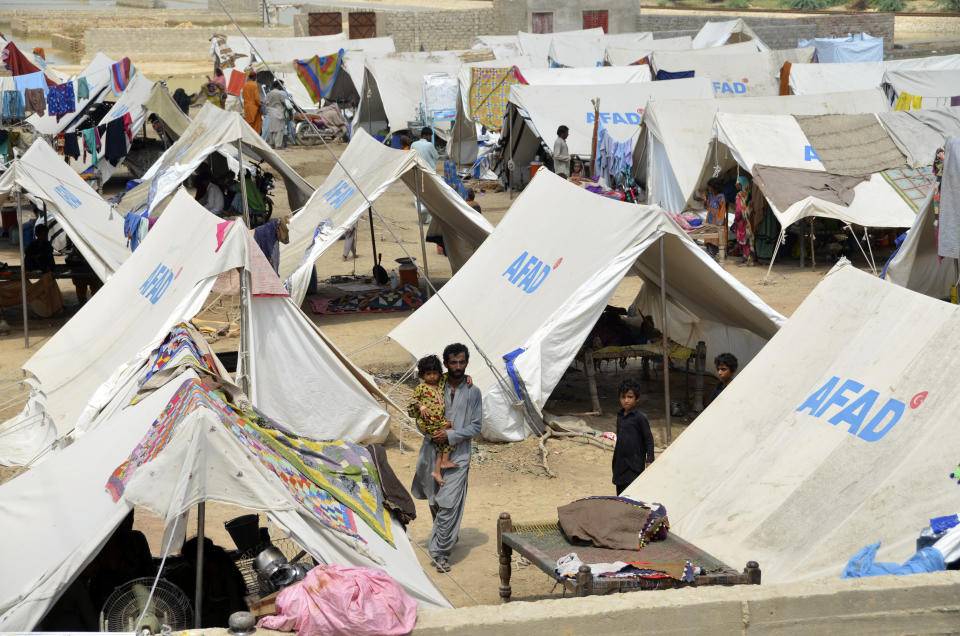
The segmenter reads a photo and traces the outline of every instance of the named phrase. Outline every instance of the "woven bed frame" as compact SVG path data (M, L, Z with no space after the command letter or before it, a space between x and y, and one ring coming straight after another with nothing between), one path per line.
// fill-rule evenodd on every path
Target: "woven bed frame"
M510 581L512 570L511 559L515 550L555 581L578 597L639 590L650 590L711 585L725 585L760 584L761 572L757 562L749 561L742 572L738 572L702 550L673 533L669 533L665 540L653 542L638 551L606 549L568 543L556 521L537 523L514 524L509 513L503 512L498 519L497 532L500 583L499 592L502 603L509 602L512 592ZM557 558L575 551L584 563L590 563L639 560L651 563L687 560L705 570L705 574L698 576L690 583L671 578L652 578L637 576L626 578L594 577L588 565L582 565L574 579L557 576L555 571Z

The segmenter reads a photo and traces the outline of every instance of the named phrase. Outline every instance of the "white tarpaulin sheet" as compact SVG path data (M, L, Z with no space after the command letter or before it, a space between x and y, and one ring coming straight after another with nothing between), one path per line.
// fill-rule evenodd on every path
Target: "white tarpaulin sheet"
M338 351L288 297L252 297L250 304L248 350L250 354L250 400L298 435L316 439L339 439L362 444L383 442L389 432L389 416L359 379L363 374ZM371 380L366 384L376 386Z
M242 36L226 36L226 44L239 58L237 62L237 68L245 68L255 61L269 64L288 63L295 59L305 59L318 55L323 56L330 52L335 52L341 48L347 48L347 36L344 32L335 35L295 37L252 37L248 39Z
M709 77L713 82L716 97L779 96L779 72L785 61L808 61L814 52L813 48L782 51L757 51L742 54L718 55L713 53L730 47L717 48L691 52L675 51L661 51L653 54L652 64L655 72L663 70L672 73L695 71L695 77Z
M714 120L717 112L806 115L831 114L850 114L888 111L889 104L878 88L863 91L809 96L748 97L734 100L716 99L694 101L662 100L650 103L644 115L644 123L648 130L663 146L667 161L653 161L648 163L648 201L674 212L681 212L689 203L698 186L714 135ZM663 175L664 171L673 172L673 178ZM662 185L672 181L675 185Z
M796 94L811 94L862 90L880 87L884 73L889 70L947 70L960 69L960 55L945 55L932 57L891 60L880 62L861 62L822 64L817 63L805 64L792 64L789 81L792 92Z
M604 35L602 27L588 29L555 33L539 34L523 32L518 32L517 37L519 42L521 54L530 56L536 61L544 61L548 60L551 42L555 40L576 40L580 39L593 40L600 38Z
M658 237L666 236L666 278L670 297L701 318L748 330L766 339L774 333L783 318L721 269L659 208L626 204L592 194L542 169L520 195L492 235L454 277L433 298L388 334L417 358L453 342L476 343L497 369L494 373L473 350L469 372L484 394L483 433L487 439L517 441L528 435L521 412L512 407L517 398L502 357L522 347L525 351L516 358L516 370L536 408L543 406L627 271L634 266L644 280L659 280ZM584 210L590 210L591 223L583 223ZM449 314L451 309L464 328Z
M680 37L651 40L643 40L633 43L616 41L612 42L608 41L605 52L605 62L612 66L625 66L634 64L658 50L687 50L692 48L692 40L689 35Z
M820 578L838 578L849 559L863 546L882 541L877 560L902 562L915 553L917 532L931 518L960 509L960 489L950 475L956 469L960 430L954 423L958 408L951 355L960 318L955 307L891 285L845 264L832 269L758 355L677 440L623 493L629 497L663 503L669 512L671 530L726 563L737 566L750 559L759 562L765 584Z
M57 438L88 421L110 398L130 365L139 365L147 353L156 346L174 324L190 318L200 309L219 272L245 264L247 244L246 232L236 231L242 224L235 224L218 248L217 226L223 221L209 213L184 191L179 191L173 198L165 213L150 232L145 240L103 288L96 294L23 365L24 370L35 376L39 393L30 398L39 402L46 416L34 425L38 431L53 426ZM3 434L16 426L17 418L0 425L0 461L11 454Z
M556 38L551 41L548 51L548 62L551 67L597 67L603 65L605 45L601 38L592 39L584 38Z
M590 156L594 122L594 109L590 99L600 98L600 120L614 139L622 141L638 134L642 114L649 100L672 99L699 99L712 96L713 91L710 80L706 78L685 79L659 82L640 82L625 84L550 86L544 85L512 85L510 91L509 101L527 114L543 141L552 147L559 125L569 126L568 148L572 154ZM645 69L639 66L641 75Z
M427 166L415 151L394 150L383 145L359 129L324 183L298 213L289 222L290 241L280 247L280 277L284 280L295 304L299 305L305 296L315 261L351 227L368 207L368 201L373 202L391 185L399 179L414 191L414 168L420 168L421 199L432 215L445 225L445 233L462 238L475 249L493 229L484 217L468 206L464 200ZM450 263L458 268L463 263Z
M733 20L718 22L706 22L693 39L693 48L709 48L722 46L731 43L749 41L755 44L757 50L763 51L769 48L761 41L757 35L741 18Z
M12 189L18 184L25 193L46 203L48 212L59 222L73 243L80 251L96 275L105 282L131 254L125 244L122 217L111 210L111 206L62 160L60 156L42 139L37 139L19 159L14 160L0 179L0 199L5 199L8 205L15 205L17 199Z
M225 111L210 103L206 103L180 138L168 148L143 176L140 184L125 194L117 208L125 212L149 210L150 216L156 216L158 210L168 198L196 169L211 154L219 150L236 157L236 142L242 140L245 155L265 162L278 171L285 182L290 209L295 210L301 207L313 193L313 188L294 171L244 120L242 113Z
M751 172L756 165L824 171L823 167L793 116L787 115L747 115L720 112L716 117L718 141L728 147L734 159L744 170ZM800 219L812 216L832 218L867 227L910 227L916 214L880 173L871 175L869 180L858 184L854 189L854 199L849 207L808 196L783 210L777 208L768 197L768 203L782 226L786 227Z
M625 84L651 81L649 69L646 65L633 66L586 68L519 68L528 85L579 85L583 86Z
M878 120L907 159L907 164L914 168L919 168L932 165L936 151L945 141L947 137L960 137L960 107L946 107L942 108L926 108L919 110L878 113Z
M905 93L917 97L922 97L922 108L949 107L954 98L960 98L960 68L947 70L914 70L892 69L885 72L882 79L882 85L894 105L901 94Z
M883 37L873 37L865 33L860 33L836 38L827 38L799 39L798 47L814 46L817 51L817 59L819 63L879 62L883 60Z

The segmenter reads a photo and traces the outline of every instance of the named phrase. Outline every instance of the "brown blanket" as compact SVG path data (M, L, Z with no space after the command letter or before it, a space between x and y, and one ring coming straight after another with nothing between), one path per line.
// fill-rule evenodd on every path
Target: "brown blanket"
M810 170L764 166L759 164L754 166L753 173L755 185L773 206L782 213L793 204L807 197L813 197L847 207L852 204L855 195L854 188L860 183L866 181L867 177L845 176Z
M571 543L587 543L597 547L624 550L638 550L650 541L664 538L669 524L661 505L658 511L614 497L596 497L578 500L558 508L558 517L559 525L563 533Z
M384 499L384 505L401 523L405 528L408 523L416 518L416 508L412 497L396 476L388 461L384 448L378 444L372 444L365 447L370 453L379 475Z

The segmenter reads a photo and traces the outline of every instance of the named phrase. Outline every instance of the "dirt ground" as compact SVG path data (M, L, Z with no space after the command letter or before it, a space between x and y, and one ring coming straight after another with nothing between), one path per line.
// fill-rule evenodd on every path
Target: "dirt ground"
M548 441L549 467L558 476L548 477L540 461L536 440L510 444L495 444L477 440L466 508L459 542L452 556L453 571L447 577L430 568L422 550L417 551L429 575L456 606L497 603L496 520L506 510L522 521L555 519L556 507L586 495L613 493L610 474L611 451L580 440ZM397 313L363 316L320 316L311 314L307 304L304 308L320 328L361 367L379 376L388 389L413 360L398 344L383 340L388 332L408 315ZM12 331L0 337L0 420L15 416L27 395L19 386L20 367L77 309L76 297L68 280L60 283L68 309L62 317L30 320L30 347L25 349L19 307L3 310ZM411 255L421 257L413 198L404 185L398 183L377 200L373 235L388 271L403 252L394 235ZM773 268L770 285L760 284L766 268L747 268L728 263L725 268L779 312L789 316L827 271L828 266L800 269L795 261L784 259ZM373 264L370 226L365 217L358 230L359 259L343 262L339 243L328 251L316 265L321 281L335 275L369 274ZM590 410L583 373L575 368L567 372L546 408L555 414L580 413ZM601 431L614 429L616 408L615 386L623 374L640 373L633 363L622 370L615 365L603 368L598 381L604 416L584 416L588 424ZM333 159L322 147L286 149L280 155L314 186L320 186L333 165ZM387 445L389 460L403 482L410 483L415 466L418 439L393 421L393 436ZM529 600L559 595L546 575L523 563L514 563L513 598ZM644 385L646 393L641 407L649 414L659 451L667 444L663 415L662 376L657 372ZM217 543L231 549L233 545L222 523L247 511L211 503L207 508L207 531ZM509 194L489 191L477 197L485 216L496 225L511 205ZM424 502L418 502L418 518L408 529L413 540L424 547L431 529L429 512ZM439 286L451 275L447 260L428 243L427 262L431 276ZM157 519L141 510L136 523L146 534L156 555L160 553L161 528ZM612 304L628 306L641 284L637 277L628 275L618 287ZM230 300L208 310L200 317L210 324L226 325ZM671 374L671 395L685 396L685 375L676 371ZM19 262L17 249L0 240L0 261ZM217 351L236 350L236 337L222 337L212 344ZM692 419L688 416L673 419L672 437L680 435ZM281 183L275 197L277 214L289 210ZM394 395L403 404L410 388L400 386ZM18 470L0 468L0 482L12 477ZM338 144L332 148L339 154L345 146ZM122 183L110 183L110 188L122 187Z

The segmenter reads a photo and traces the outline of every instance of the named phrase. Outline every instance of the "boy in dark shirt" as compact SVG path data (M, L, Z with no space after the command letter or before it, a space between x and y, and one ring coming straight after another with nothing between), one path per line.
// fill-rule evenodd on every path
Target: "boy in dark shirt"
M719 381L715 387L713 395L711 396L710 403L712 403L729 384L735 376L739 367L737 358L732 353L722 353L715 357L715 364L717 372L717 377Z
M616 487L617 495L621 494L654 460L654 441L647 417L636 408L640 392L639 382L632 380L625 380L618 386L618 393L621 406L617 419L617 439L612 462L612 481Z
M31 271L53 272L55 264L52 245L48 239L48 231L46 225L40 224L35 226L34 232L35 238L25 249L24 266L26 270Z

